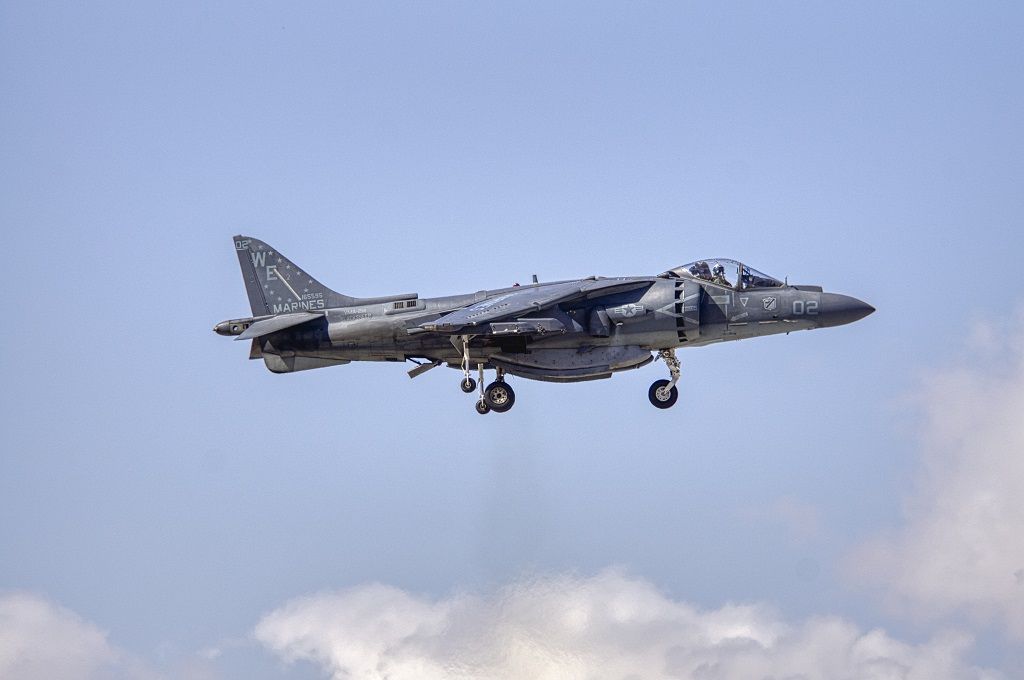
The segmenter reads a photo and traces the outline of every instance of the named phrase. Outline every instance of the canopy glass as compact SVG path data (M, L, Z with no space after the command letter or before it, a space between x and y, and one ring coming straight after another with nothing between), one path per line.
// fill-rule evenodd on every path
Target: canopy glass
M691 278L739 290L782 287L783 282L732 259L715 258L696 261L670 270L660 275L669 278Z

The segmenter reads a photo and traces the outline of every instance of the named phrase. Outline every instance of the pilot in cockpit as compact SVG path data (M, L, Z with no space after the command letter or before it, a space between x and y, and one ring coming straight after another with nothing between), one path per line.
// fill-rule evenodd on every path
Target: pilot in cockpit
M700 261L689 267L689 272L696 278L709 281L713 278L708 264L704 261Z
M732 285L725 276L725 267L720 263L716 263L713 268L711 282L728 287L732 287Z

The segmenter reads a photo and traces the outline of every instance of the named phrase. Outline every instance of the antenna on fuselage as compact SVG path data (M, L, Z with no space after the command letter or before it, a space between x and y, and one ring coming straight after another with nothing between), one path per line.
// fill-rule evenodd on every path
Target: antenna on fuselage
M532 283L536 284L539 283L537 274L533 274L532 277Z

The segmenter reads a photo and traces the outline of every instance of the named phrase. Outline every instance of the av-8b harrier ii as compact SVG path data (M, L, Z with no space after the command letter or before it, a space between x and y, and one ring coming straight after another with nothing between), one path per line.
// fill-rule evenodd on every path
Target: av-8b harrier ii
M670 378L655 380L647 394L652 405L665 410L677 402L680 371L675 349L846 324L868 316L875 308L855 298L823 291L820 286L789 285L732 259L705 259L652 276L598 277L527 284L448 297L422 298L414 293L365 298L352 297L332 291L264 242L247 236L233 237L253 315L216 324L215 333L251 341L250 359L262 358L270 372L285 373L362 361L414 362L410 378L443 364L462 371L462 392L477 393L476 410L480 413L509 411L516 398L506 376L553 382L573 382L607 378L616 372L643 367L658 357L664 360ZM484 387L484 371L495 370L495 380Z

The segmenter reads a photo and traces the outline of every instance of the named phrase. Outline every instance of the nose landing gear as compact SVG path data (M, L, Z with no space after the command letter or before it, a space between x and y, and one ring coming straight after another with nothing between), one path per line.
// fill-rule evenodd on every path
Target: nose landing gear
M671 380L660 379L651 384L648 395L650 402L659 409L667 409L674 405L678 398L678 392L676 385L680 376L680 363L676 357L674 348L659 350L659 356L664 360L670 371Z
M670 386L670 380L660 379L651 384L648 395L650 402L656 407L662 409L668 409L676 403L678 396L678 391L676 387Z

